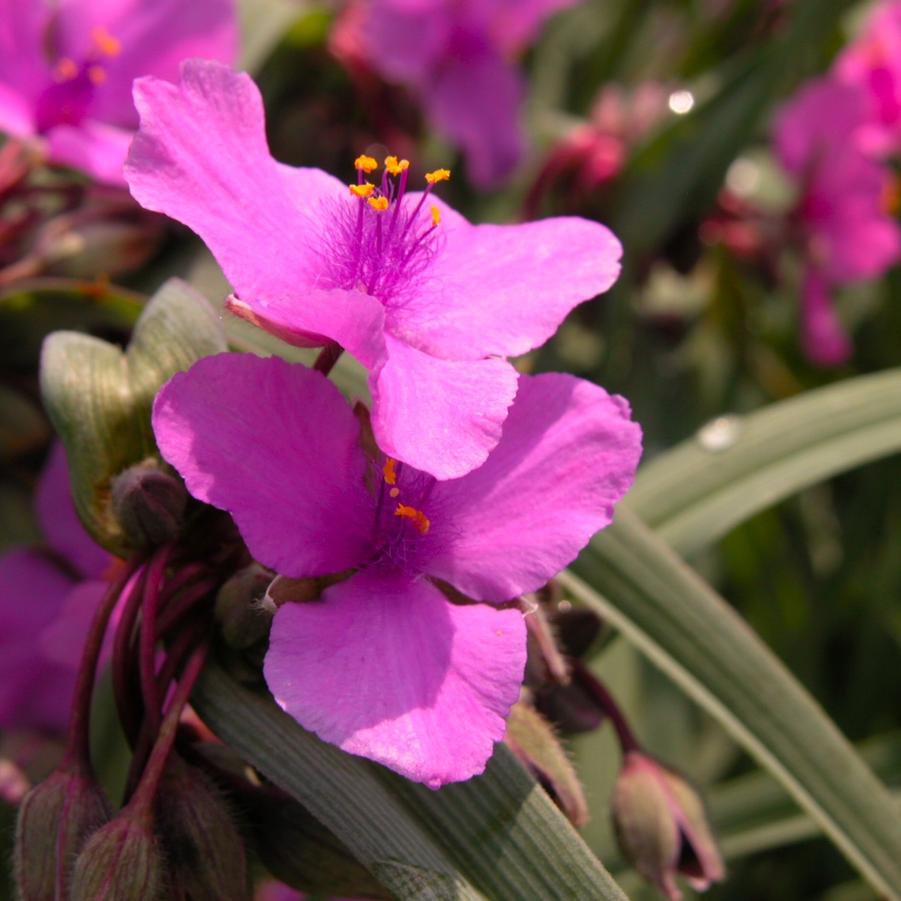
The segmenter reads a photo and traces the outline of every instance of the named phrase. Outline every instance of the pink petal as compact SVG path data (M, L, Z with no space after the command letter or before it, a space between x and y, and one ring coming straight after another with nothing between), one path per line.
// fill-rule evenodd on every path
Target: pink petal
M43 56L43 37L50 15L48 5L41 1L0 0L0 127L17 136L25 136L33 132L33 105L36 98L51 79L49 68Z
M219 63L191 59L182 65L179 85L144 77L135 82L135 98L142 124L130 151L124 174L134 197L145 207L171 216L194 230L209 246L243 303L265 323L270 307L275 321L291 310L291 329L294 333L337 340L363 360L380 354L382 305L362 293L345 291L339 311L333 310L334 294L315 290L322 264L317 242L323 205L344 194L345 185L316 169L293 169L276 163L269 154L265 136L263 104L258 90L247 74L237 74ZM345 335L341 329L354 322L353 334Z
M174 0L70 0L61 4L57 25L59 42L64 54L76 59L83 58L93 50L95 28L100 27L118 41L121 48L117 55L101 59L107 77L96 92L91 115L102 121L131 129L137 126L137 115L132 98L132 84L136 77L151 75L171 80L177 79L181 60L196 57L233 64L237 48L237 18L234 0L202 0L198 2Z
M193 497L231 512L252 554L264 564L289 577L311 577L337 572L363 563L369 555L372 502L364 487L366 460L358 444L359 423L338 389L318 372L274 358L261 358L244 354L223 354L205 358L168 382L154 401L153 427L162 455L179 471Z
M97 578L107 569L111 560L110 554L95 543L79 520L73 501L65 452L62 443L58 442L52 447L37 487L35 499L36 511L44 537L51 549L76 569L80 575L86 578Z
M46 658L39 645L39 635L58 613L73 584L73 580L47 557L37 551L17 549L0 557L0 617L2 624L0 631L0 728L44 728L58 731L64 728L68 718L75 673L69 668L57 665Z
M848 360L852 352L852 345L834 309L826 282L820 274L810 269L805 275L802 293L802 343L805 354L811 362L824 367L828 367L840 365Z
M377 441L384 452L440 479L459 477L483 463L501 436L501 426L516 393L517 374L510 364L500 360L455 361L439 359L387 335L388 360L371 378L373 401L373 427Z
M434 355L456 359L476 359L487 355L516 356L545 343L574 306L607 290L618 278L622 248L615 236L603 225L576 217L559 217L518 225L473 225L437 199L433 203L441 209L444 246L437 254L416 302L392 312L388 329L413 335L418 346Z
M518 72L493 49L486 47L473 52L450 53L430 79L423 84L424 102L435 127L465 151L469 178L476 186L489 187L510 179L523 154L524 141L519 120L524 87Z
M70 167L86 173L99 182L125 187L123 168L133 135L130 131L96 121L86 120L77 126L61 125L53 127L46 135L49 149L48 156L52 162Z
M429 582L382 570L366 570L327 590L320 602L282 605L275 617L264 667L265 678L278 703L305 728L348 752L370 758L411 779L434 788L481 773L505 729L505 719L518 695L525 662L525 630L521 613L515 610L499 611L483 605L453 605Z
M426 567L429 574L445 580L467 595L479 600L502 601L539 588L572 561L595 533L611 522L614 506L631 486L641 452L641 433L624 399L609 395L597 385L567 375L547 374L534 377L521 376L519 392L505 423L501 440L483 466L461 479L436 484L429 503L443 515L433 517L430 532L421 539L433 556Z

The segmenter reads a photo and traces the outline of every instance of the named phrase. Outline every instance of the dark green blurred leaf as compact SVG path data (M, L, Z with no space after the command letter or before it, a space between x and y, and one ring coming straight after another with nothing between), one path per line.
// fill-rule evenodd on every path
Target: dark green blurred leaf
M125 555L129 550L121 528L112 515L110 503L110 481L125 468L156 452L148 416L155 393L175 372L186 369L200 358L227 349L220 321L205 299L184 283L171 279L151 299L137 323L127 351L90 336L74 332L55 332L45 340L41 364L41 386L45 407L67 450L76 506L84 524L99 543L114 553Z

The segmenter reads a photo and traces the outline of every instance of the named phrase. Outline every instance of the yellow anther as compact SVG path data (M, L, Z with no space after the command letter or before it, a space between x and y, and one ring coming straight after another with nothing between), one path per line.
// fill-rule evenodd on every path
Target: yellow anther
M60 81L69 81L73 79L77 76L79 69L77 64L71 59L67 57L63 57L57 63L55 69L55 77Z
M359 155L354 162L354 166L356 170L368 174L376 170L378 166L377 161L372 157L365 155Z
M389 203L388 197L383 196L376 197L369 197L367 202L372 208L378 212L382 212L388 209Z
M375 187L369 182L361 184L353 184L349 185L350 192L357 197L362 198L368 198L373 194Z
M389 491L389 496L393 498L397 498L399 496L400 492L399 488L393 486Z
M436 206L432 205L431 208L431 215L433 226L438 226L441 220L441 216L440 209Z
M391 457L387 457L383 467L384 481L390 485L396 485L397 477L396 469L397 461Z
M399 160L396 156L388 156L384 162L385 168L390 175L396 176L407 170L410 164L408 160L404 159Z
M90 81L95 85L103 84L107 78L107 74L104 68L98 64L94 64L88 68L87 73Z
M121 42L102 27L97 26L93 29L91 34L93 43L96 49L104 56L113 57L118 55L121 51Z
M430 184L436 184L436 183L449 180L451 176L451 171L443 168L426 173L425 180Z
M413 507L402 504L398 504L394 512L395 516L409 519L421 534L424 535L428 532L430 526L430 522L423 512Z

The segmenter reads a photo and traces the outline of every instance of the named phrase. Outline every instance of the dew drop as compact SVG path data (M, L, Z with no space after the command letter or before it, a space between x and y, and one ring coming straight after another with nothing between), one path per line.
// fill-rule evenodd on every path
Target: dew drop
M712 453L721 453L731 448L736 442L740 436L742 425L740 417L733 415L724 415L714 419L702 427L697 434L697 438L701 446L706 450Z

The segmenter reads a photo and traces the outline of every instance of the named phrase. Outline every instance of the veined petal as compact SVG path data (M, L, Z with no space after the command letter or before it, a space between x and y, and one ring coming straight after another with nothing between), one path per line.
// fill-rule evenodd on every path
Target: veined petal
M604 225L576 217L560 217L516 225L472 225L440 200L429 198L440 210L445 245L437 253L416 301L394 313L394 330L414 336L418 347L442 358L473 359L491 355L516 356L546 342L573 307L609 289L620 272L621 244Z
M64 448L61 442L57 442L51 450L37 487L35 505L42 532L50 548L75 567L79 574L86 578L98 578L110 564L111 556L93 541L78 518L73 501L68 467Z
M189 60L182 65L180 82L176 85L150 77L135 81L135 101L141 116L141 127L133 143L124 172L133 195L144 207L172 216L194 230L211 249L241 301L265 321L268 307L293 311L291 326L294 333L325 337L346 344L341 329L350 316L334 314L330 293L317 291L323 264L318 240L322 207L345 195L347 187L319 169L291 169L274 162L265 140L263 104L253 80L220 64L202 60ZM347 291L344 299L359 323L355 335L369 334L378 342L381 328L381 304L361 293Z
M364 487L366 460L358 445L359 425L349 405L334 386L318 372L274 358L261 358L245 354L223 354L202 359L186 373L179 373L164 386L154 403L153 426L162 455L179 471L193 496L231 513L252 554L264 564L289 577L310 577L334 573L364 563L369 556L372 502Z
M438 359L388 335L386 363L371 377L373 400L373 429L379 445L385 453L440 479L455 478L481 465L500 438L502 425L517 390L517 373L509 363L496 359L461 361Z
M282 605L275 616L264 668L267 684L281 707L307 729L348 752L370 758L411 779L434 788L481 773L505 729L505 718L518 696L525 662L525 627L519 610L496 610L483 605L452 605L429 581L370 568L327 590L319 602Z
M442 514L434 516L429 533L422 538L424 559L429 553L428 573L449 582L463 593L478 600L502 601L539 588L576 557L594 533L611 523L614 505L631 486L641 452L641 432L623 399L611 396L594 384L567 375L547 374L534 377L520 376L520 389L505 423L501 440L484 465L461 479L437 483L429 501Z

